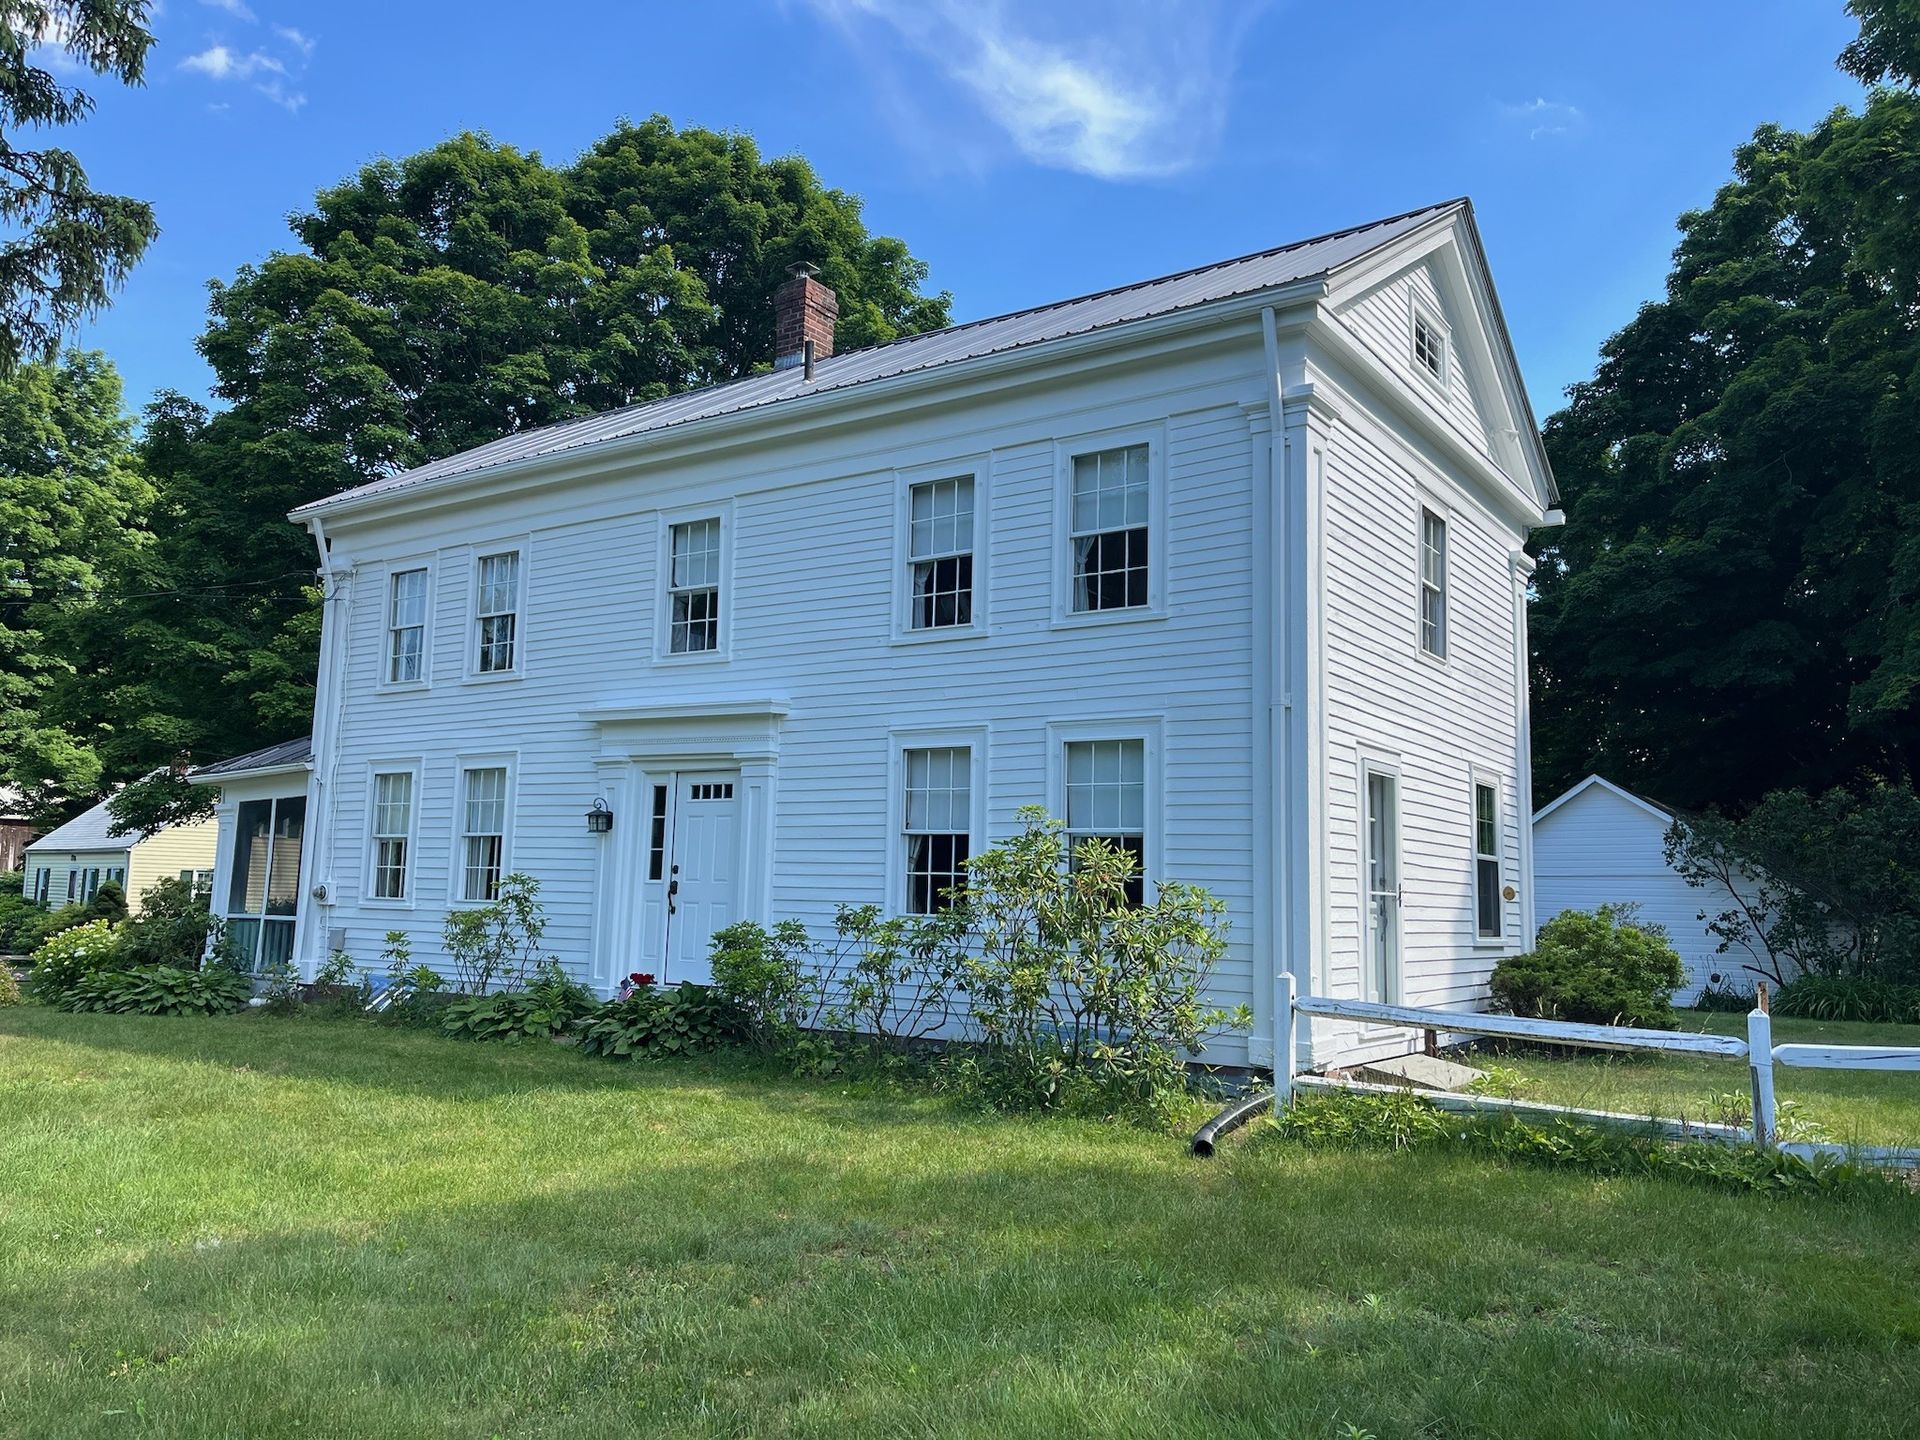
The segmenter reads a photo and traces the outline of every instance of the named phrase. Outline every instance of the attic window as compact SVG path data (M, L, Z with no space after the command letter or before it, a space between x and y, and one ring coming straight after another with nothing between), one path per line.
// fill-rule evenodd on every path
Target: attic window
M1444 330L1437 320L1422 311L1415 310L1412 324L1412 350L1416 364L1436 383L1444 386L1447 381L1447 340Z

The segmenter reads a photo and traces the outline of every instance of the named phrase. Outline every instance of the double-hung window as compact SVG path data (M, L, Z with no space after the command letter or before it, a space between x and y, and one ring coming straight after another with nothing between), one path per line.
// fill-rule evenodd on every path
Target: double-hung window
M467 768L463 773L462 833L461 838L462 871L461 899L475 902L489 902L497 898L503 868L507 815L508 773L504 766Z
M1413 320L1412 345L1415 361L1434 381L1444 383L1446 378L1446 339L1440 327L1426 315L1416 312Z
M668 653L678 655L718 651L720 644L722 558L722 522L718 516L674 524L671 528L669 590L670 618Z
M36 904L45 907L49 898L51 870L47 867L43 867L36 871L34 899Z
M974 482L971 475L916 483L909 490L909 539L910 629L931 630L970 626L973 622L974 548Z
M1482 940L1497 940L1503 937L1503 897L1501 893L1501 872L1498 789L1494 784L1475 781L1473 788L1474 889L1476 906L1476 935Z
M1093 739L1065 743L1065 831L1071 854L1076 857L1083 842L1096 839L1133 855L1137 866L1126 887L1129 904L1143 904L1146 857L1146 745L1142 739Z
M386 678L389 684L411 683L424 679L424 666L427 611L428 571L423 568L393 572L389 586L387 666Z
M1419 644L1423 652L1437 659L1446 659L1448 642L1447 589L1447 521L1440 515L1424 507L1421 511L1420 542Z
M1085 613L1147 607L1150 602L1151 489L1148 444L1137 444L1073 456L1070 480L1071 611Z
M405 900L409 893L414 777L410 771L376 772L373 777L371 827L373 849L371 898L382 900Z
M515 670L518 658L521 555L516 550L480 556L476 569L476 646L475 671L481 674L509 673Z
M964 892L971 840L971 791L972 751L966 746L906 749L903 753L904 790L902 820L906 884L906 910L913 914L934 914L949 908Z

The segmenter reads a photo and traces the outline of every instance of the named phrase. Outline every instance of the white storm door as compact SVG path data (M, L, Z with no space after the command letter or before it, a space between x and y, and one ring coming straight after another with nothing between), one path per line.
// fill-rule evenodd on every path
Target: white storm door
M1369 769L1365 772L1364 867L1367 960L1365 981L1368 999L1389 1004L1400 1003L1402 955L1402 904L1397 776Z
M677 779L667 874L665 964L661 984L710 983L709 947L712 935L739 917L740 839L737 771L706 774L681 774Z

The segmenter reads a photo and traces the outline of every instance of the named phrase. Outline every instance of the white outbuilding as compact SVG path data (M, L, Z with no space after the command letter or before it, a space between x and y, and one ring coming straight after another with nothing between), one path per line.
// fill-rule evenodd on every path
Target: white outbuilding
M1538 920L1543 924L1567 910L1592 911L1602 904L1634 902L1640 919L1662 925L1686 965L1689 981L1675 999L1691 1000L1719 974L1722 988L1749 990L1757 976L1743 967L1751 957L1739 949L1722 953L1719 938L1707 929L1708 920L1732 906L1728 892L1692 886L1666 862L1664 840L1675 819L1673 811L1592 774L1536 812L1533 818L1534 887Z

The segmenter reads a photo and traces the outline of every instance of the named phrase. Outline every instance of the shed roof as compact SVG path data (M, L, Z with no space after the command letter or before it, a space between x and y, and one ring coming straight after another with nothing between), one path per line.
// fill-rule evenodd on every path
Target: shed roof
M1441 217L1469 209L1466 199L1453 199L1348 229L1154 279L899 339L876 347L834 355L817 363L811 382L796 366L521 432L296 508L294 517L451 478L707 419L840 392L860 385L1155 317L1326 275Z
M105 800L30 843L26 848L29 852L54 851L127 851L146 838L144 834L115 835L111 833L113 818Z
M196 783L206 783L250 774L292 769L305 766L311 761L312 747L311 735L304 735L234 757L195 768L189 778Z

